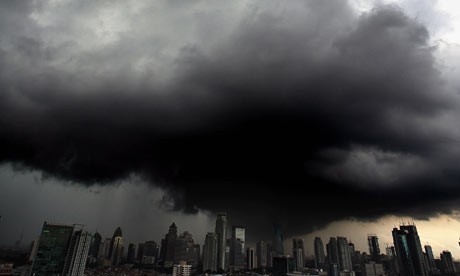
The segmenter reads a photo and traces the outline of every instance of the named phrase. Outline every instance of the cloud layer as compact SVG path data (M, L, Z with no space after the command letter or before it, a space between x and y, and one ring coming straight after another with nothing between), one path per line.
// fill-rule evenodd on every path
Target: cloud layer
M200 209L213 211L228 210L236 220L266 232L274 221L282 223L292 234L303 233L337 219L349 217L372 219L388 214L412 215L421 218L458 208L452 202L460 197L455 164L460 159L456 126L458 99L445 83L437 66L427 28L394 6L378 6L366 13L358 14L344 1L294 1L287 4L251 1L209 7L203 3L167 1L154 4L117 2L66 1L34 2L6 1L0 15L0 160L43 171L47 175L84 185L105 184L137 174L164 189L175 204L175 209L193 213Z

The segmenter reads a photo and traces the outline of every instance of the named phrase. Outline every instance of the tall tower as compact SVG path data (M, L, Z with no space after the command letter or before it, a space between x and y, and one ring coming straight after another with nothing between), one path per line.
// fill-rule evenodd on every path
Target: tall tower
M66 255L72 236L74 230L74 226L54 224L44 222L43 228L40 236L36 253L34 257L30 275L40 276L43 275L62 275L66 259Z
M433 255L432 247L429 245L425 245L425 250L427 258L427 266L430 272L436 270L436 266L434 258L434 253Z
M406 235L410 253L415 274L419 276L427 276L428 274L427 268L424 257L419 236L415 225L404 225L399 228L407 233Z
M322 241L320 237L315 237L314 244L315 262L315 264L316 268L320 268L325 262L324 246Z
M283 256L284 254L284 249L283 238L279 224L274 224L273 227L274 232L273 243L273 248L276 254L276 256Z
M368 237L368 243L370 255L373 261L377 262L380 256L380 249L379 245L378 238L375 234L369 234Z
M62 275L69 276L83 276L85 269L89 250L92 238L91 234L82 229L74 232L68 249L67 251L67 255L63 273Z
M175 244L177 237L177 227L174 222L173 222L169 228L168 232L166 235L164 240L162 240L162 249L164 256L164 267L172 267L173 263L174 263L175 249ZM164 250L163 252L163 248L164 246Z
M217 269L224 269L225 271L225 255L226 250L227 218L227 214L225 213L218 213L217 216L216 223L215 232L217 235Z
M247 248L247 252L246 257L247 255L247 261L246 261L248 270L249 269L253 269L257 268L257 263L256 259L257 259L255 250L253 249L255 248Z
M327 255L329 263L330 264L337 264L338 266L339 262L338 256L337 239L334 237L330 237L329 243L327 245Z
M302 270L304 266L304 243L303 239L298 239L294 238L293 241L293 254L297 271L302 271Z
M349 249L349 245L346 237L337 237L337 245L338 253L339 265L340 271L352 271L352 266L351 255Z
M207 233L203 250L203 270L204 272L208 271L208 270L212 272L217 271L217 261L218 241L218 237L216 233L210 232L208 233Z
M239 267L244 267L245 265L244 255L245 241L245 228L240 226L233 226L232 229L232 236L230 246L230 260L229 260L231 265Z
M123 240L122 231L120 227L118 227L115 231L113 237L112 237L109 249L108 258L111 262L112 265L119 265L121 261L121 259L123 255Z
M267 258L268 254L267 248L267 244L266 242L261 240L262 241L257 242L256 248L257 254L257 266L260 267L266 267L268 266L268 262Z

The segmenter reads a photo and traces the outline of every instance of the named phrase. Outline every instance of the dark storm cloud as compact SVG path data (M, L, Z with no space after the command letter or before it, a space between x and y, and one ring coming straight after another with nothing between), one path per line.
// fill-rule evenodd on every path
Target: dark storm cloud
M156 47L165 47L145 30L144 37L121 31L115 42L90 50L81 50L83 42L70 39L58 44L48 42L54 38L39 34L43 29L30 17L18 33L4 26L0 51L0 160L42 170L45 174L79 184L110 183L136 173L168 191L168 197L174 199L176 209L192 212L201 209L215 211L228 210L233 218L254 228L265 229L274 221L282 222L292 234L305 232L334 220L349 217L372 219L388 214L400 214L424 217L440 212L448 212L457 207L451 203L460 196L460 189L456 184L458 174L450 161L459 160L457 139L443 116L456 113L457 99L445 89L436 65L426 28L395 7L383 6L357 17L344 1L312 2L293 2L292 7L249 5L238 19L234 29L220 34L211 25L214 19L203 11L197 19L199 30L206 28L220 39L207 44L206 35L196 30L199 42L183 44L172 61L161 63ZM146 56L155 58L138 70L136 66ZM76 29L63 25L57 32ZM11 16L5 20L14 24L19 21ZM171 9L186 9L174 4ZM23 13L31 13L26 6Z

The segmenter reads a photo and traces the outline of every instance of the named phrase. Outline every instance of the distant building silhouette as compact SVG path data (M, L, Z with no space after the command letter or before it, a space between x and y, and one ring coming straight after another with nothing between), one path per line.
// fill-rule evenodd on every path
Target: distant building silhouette
M262 268L263 267L267 267L268 265L268 255L267 244L266 242L261 240L262 241L257 242L256 246L257 256L257 266Z
M170 225L168 232L165 236L165 237L161 242L161 257L159 257L163 260L164 264L163 262L164 267L172 267L174 260L175 248L175 244L177 237L177 227L174 222Z
M217 235L217 241L218 239L217 247L218 245L217 252L217 268L220 269L225 269L226 248L227 234L227 214L225 213L218 213L217 216L216 223L215 232Z
M217 261L218 253L217 255L218 247L218 237L216 233L210 232L206 234L205 243L203 249L203 270L204 272L209 271L213 272L217 271Z
M246 254L246 258L247 268L249 269L253 269L257 268L257 261L256 252L254 248L249 248L248 246Z
M284 249L283 238L280 225L278 224L274 224L273 227L274 234L272 247L273 245L273 251L274 251L276 256L283 256L284 254Z
M304 243L303 239L299 239L295 238L293 240L293 255L295 262L296 270L301 272L304 267L304 255L305 257L304 250Z
M339 264L338 254L337 239L334 237L330 237L330 239L326 246L327 250L327 256L329 264Z
M120 227L118 227L115 231L111 240L111 241L108 254L108 258L110 261L111 265L115 265L116 266L120 264L123 256L123 240L122 231Z
M371 234L369 235L368 236L368 243L369 251L371 258L374 262L377 262L379 260L380 254L380 249L378 239L379 238L375 235Z
M322 241L320 237L315 237L314 244L314 249L315 263L315 267L318 268L322 268L322 264L323 266L326 262L325 261L324 246Z
M338 253L339 267L340 271L351 271L353 270L352 265L351 256L348 243L347 238L343 237L337 237L337 245Z
M455 274L456 270L454 264L451 252L445 250L440 254L441 266L441 270L443 274L447 274L447 275L451 274Z

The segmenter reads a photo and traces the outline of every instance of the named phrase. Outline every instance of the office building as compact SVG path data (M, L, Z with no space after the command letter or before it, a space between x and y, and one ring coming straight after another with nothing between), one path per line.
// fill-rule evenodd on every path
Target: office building
M44 222L39 240L38 247L36 251L31 269L30 275L39 276L62 275L67 255L67 250L69 246L72 236L74 230L74 226L54 224Z
M267 243L264 241L260 241L256 243L257 259L257 267L267 267L268 265L267 256L268 258Z
M351 255L349 249L349 245L346 237L337 237L337 245L339 265L339 270L342 271L353 271L352 266Z
M246 256L247 262L246 260L247 266L247 268L252 270L253 269L257 268L257 260L256 253L254 248L247 248Z
M273 227L274 234L272 247L273 245L273 251L274 251L276 256L283 256L284 254L284 249L283 238L281 230L281 226L278 224L274 224Z
M314 244L314 248L315 266L317 268L322 268L323 266L326 262L325 260L324 247L322 240L320 237L315 237Z
M218 247L218 237L216 233L210 232L206 234L205 243L203 249L203 270L204 272L209 271L213 272L217 271L217 259L218 253L217 255Z
M368 245L371 259L375 262L377 262L379 261L380 253L380 249L379 245L378 238L375 234L369 234L368 237Z
M216 223L215 232L217 235L217 239L218 241L217 246L217 268L226 270L225 269L226 248L227 234L227 217L226 213L218 213L217 216Z
M132 264L136 263L135 262L136 246L135 244L130 243L128 246L127 259L127 263Z
M108 255L108 261L109 259L111 265L116 266L118 266L121 262L121 261L123 254L123 240L122 231L120 227L118 227L115 231L111 240Z
M378 264L374 262L372 262L368 263L362 264L361 269L361 275L364 276L383 276L385 275L384 271L383 266L382 264Z
M444 274L454 274L456 271L453 260L451 252L450 252L446 250L440 254L441 266L441 272Z
M175 244L177 237L177 227L174 222L173 222L169 228L168 233L164 236L166 237L162 240L161 247L161 258L164 262L164 267L172 267L174 260L175 248Z
M302 271L302 270L304 267L304 255L305 257L304 250L304 243L303 239L299 239L295 238L293 240L293 255L295 262L295 266L297 271Z
M427 266L425 262L425 258L422 249L419 236L415 225L402 225L399 230L396 228L393 229L393 236L397 257L398 255L399 264L401 271L402 275L419 276L428 276Z
M67 253L64 269L62 275L69 276L83 276L84 274L87 261L88 257L88 253L91 245L92 238L92 234L82 230L75 231L72 236Z
M337 239L334 237L330 237L329 244L328 242L326 246L327 252L327 256L329 264L339 264L338 254Z

